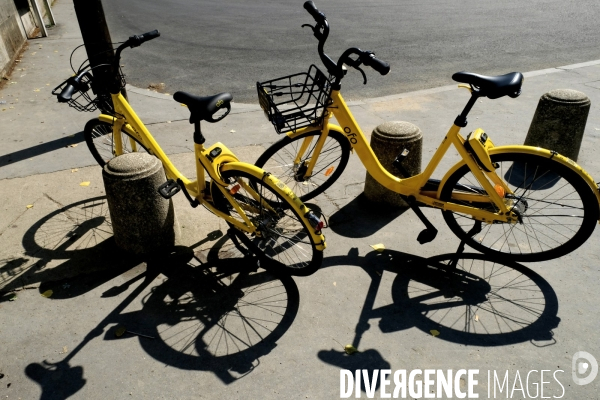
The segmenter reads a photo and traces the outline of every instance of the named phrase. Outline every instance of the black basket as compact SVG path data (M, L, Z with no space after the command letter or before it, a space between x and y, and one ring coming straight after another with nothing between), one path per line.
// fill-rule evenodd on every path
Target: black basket
M268 81L257 83L257 87L259 102L267 117L273 124L279 134L296 130L311 125L320 126L325 115L325 108L330 104L331 84L328 79L315 65L311 65L307 73L300 73Z
M89 71L83 75L78 83L75 85L71 78L67 80L55 88L52 92L53 95L59 95L67 84L74 84L75 90L67 104L71 107L75 108L77 111L92 112L99 109L106 113L113 115L114 111L110 94L97 95L92 83L93 79L93 75ZM126 84L124 74L119 69L118 78L121 89L125 87Z

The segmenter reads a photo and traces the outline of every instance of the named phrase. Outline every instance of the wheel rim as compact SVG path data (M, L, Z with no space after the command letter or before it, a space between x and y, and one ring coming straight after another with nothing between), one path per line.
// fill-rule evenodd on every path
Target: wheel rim
M506 195L505 200L515 211L519 211L522 223L512 224L499 223L482 225L482 230L471 239L466 235L476 222L468 215L445 211L444 216L449 226L459 237L467 239L468 244L480 251L505 254L521 261L539 261L559 257L576 249L590 235L597 218L592 215L594 207L590 207L590 201L596 202L586 183L571 171L557 163L539 157L516 154L502 154L492 157L492 161L500 164L496 173L506 181L514 196ZM463 193L472 190L481 193L486 193L467 167L463 167L452 176L442 191L441 200L448 200L451 195L451 187ZM489 209L495 212L497 207L490 204Z
M334 181L345 165L344 156L347 151L343 147L339 140L332 135L328 136L326 139L312 174L308 179L299 179L299 175L305 171L316 146L320 132L297 138L279 149L264 162L260 167L272 173L283 181L287 185L302 199L306 200L306 196L310 193L315 192L326 184L329 180ZM299 163L294 162L297 154L305 138L313 136L310 145ZM325 186L319 193L328 186Z
M238 173L224 173L223 178L231 182L226 188L230 193L234 193L234 197L254 225L258 227L258 233L255 237L248 236L254 246L272 261L295 270L301 270L312 266L315 255L315 250L310 236L301 220L283 200L259 179L252 177L243 176ZM219 189L213 186L213 198L219 207L238 220L243 221L240 215L223 196ZM251 190L260 196L257 200Z
M112 133L112 125L102 123L94 126L90 132L90 138L93 145L96 150L97 154L105 163L115 157L113 136ZM148 153L147 149L140 143L125 132L121 132L121 139L123 146L123 154L134 152L132 148L131 141L133 140L136 145L136 152L141 152Z

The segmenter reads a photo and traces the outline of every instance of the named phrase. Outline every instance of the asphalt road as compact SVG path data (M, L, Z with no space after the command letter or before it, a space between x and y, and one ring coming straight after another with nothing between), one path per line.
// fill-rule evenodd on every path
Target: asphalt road
M392 67L390 74L384 77L371 70L367 72L369 83L364 87L359 72L354 72L345 79L343 91L347 99L369 98L434 87L452 83L451 74L463 70L486 74L498 74L516 71L529 71L600 59L600 8L596 0L565 1L561 0L505 0L501 1L459 0L432 1L428 0L317 0L316 6L326 14L331 26L331 32L325 50L336 59L347 48L353 46L374 51L378 57L389 62ZM321 66L317 53L317 42L310 31L299 26L313 21L302 7L303 0L212 0L102 0L113 40L123 40L132 34L142 33L157 28L163 34L159 39L124 53L123 62L129 83L141 87L165 82L165 93L183 89L203 96L226 91L233 93L235 102L256 103L255 82L304 71L313 63Z

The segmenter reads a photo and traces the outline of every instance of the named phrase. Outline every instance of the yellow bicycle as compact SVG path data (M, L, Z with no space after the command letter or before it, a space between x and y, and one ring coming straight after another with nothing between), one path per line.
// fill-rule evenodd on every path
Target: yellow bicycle
M315 26L309 25L318 41L318 53L328 72L328 77L313 64L307 73L301 73L257 84L259 103L278 132L287 134L267 150L255 163L278 175L305 201L323 192L340 176L348 161L350 151L354 150L372 177L385 187L404 196L412 208L427 227L417 238L422 244L433 240L437 231L417 206L422 205L440 209L448 226L463 242L482 252L509 256L516 261L540 261L560 257L576 249L591 236L599 216L600 195L598 186L588 173L573 161L553 151L540 148L518 145L496 147L483 129L476 129L463 138L459 130L467 126L467 115L479 98L497 99L504 96L515 97L520 96L523 74L516 72L498 76L484 76L467 72L456 73L452 77L472 93L469 101L448 132L424 171L409 178L401 165L407 151L400 154L393 164L404 177L394 176L380 164L340 93L342 80L349 66L360 71L366 84L366 75L360 67L366 64L385 76L389 70L388 64L376 58L372 52L353 47L346 50L336 62L323 51L329 32L329 24L324 14L319 12L312 1L307 1L303 6L317 22ZM439 180L430 178L451 144L455 147L462 159ZM329 123L334 116L340 125Z
M167 199L182 191L193 208L202 205L229 224L231 238L248 253L258 255L260 266L280 268L294 275L309 275L320 267L326 245L321 231L322 221L282 182L273 175L253 165L242 162L222 143L216 143L210 147L204 148L205 139L200 126L200 121L219 122L230 112L232 97L229 93L221 93L213 96L201 97L184 92L176 92L173 97L177 101L187 106L190 111L190 123L194 124L194 143L197 179L191 180L182 175L172 163L121 93L126 84L119 67L121 51L127 47L136 47L161 35L156 30L145 34L132 36L116 49L113 65L104 64L94 67L84 63L73 76L53 90L59 102L64 102L81 111L93 111L100 108L104 113L87 123L84 132L86 143L97 162L103 166L112 158L131 151L145 151L161 159L168 179L159 189L161 195ZM105 72L112 70L117 77L105 89L93 81L96 67ZM210 176L210 182L205 181L205 171Z

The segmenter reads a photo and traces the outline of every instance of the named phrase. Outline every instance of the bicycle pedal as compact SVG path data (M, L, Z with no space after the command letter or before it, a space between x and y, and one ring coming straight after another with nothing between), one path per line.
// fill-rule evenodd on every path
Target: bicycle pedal
M166 182L159 186L158 191L161 196L166 199L169 199L179 192L181 188L180 187L177 182L171 179L170 179L166 181Z
M409 153L409 149L404 149L395 159L392 163L392 164L403 176L405 178L409 177L410 175L406 169L402 166L403 161L404 161Z
M421 231L417 238L418 242L422 245L423 244L428 243L434 240L438 232L437 229L426 229L422 231Z

